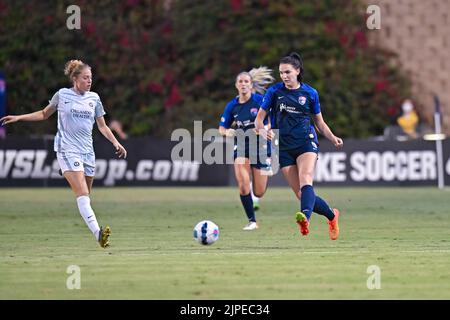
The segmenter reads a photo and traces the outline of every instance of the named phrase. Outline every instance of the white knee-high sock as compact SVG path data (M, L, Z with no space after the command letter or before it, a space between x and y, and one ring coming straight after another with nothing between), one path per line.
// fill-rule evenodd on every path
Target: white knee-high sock
M258 203L260 199L261 198L256 197L253 192L253 185L251 181L250 183L250 187L252 199L254 203Z
M98 239L98 235L100 230L95 214L90 204L90 200L89 196L81 196L76 198L79 210L79 211L85 222L96 239Z

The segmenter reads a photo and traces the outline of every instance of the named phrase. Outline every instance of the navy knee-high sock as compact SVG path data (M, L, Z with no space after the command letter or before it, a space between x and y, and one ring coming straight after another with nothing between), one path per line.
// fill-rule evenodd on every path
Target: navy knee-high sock
M327 204L325 200L324 200L318 196L316 196L315 201L315 203L313 211L319 214L325 216L329 221L333 220L335 216L333 211L331 207Z
M303 212L309 221L312 214L315 202L315 194L312 185L306 185L301 188L301 201L300 199L301 205L301 212Z
M240 195L240 198L245 211L249 221L254 222L256 222L256 219L253 205L253 201L251 195L251 193L247 194L249 195Z

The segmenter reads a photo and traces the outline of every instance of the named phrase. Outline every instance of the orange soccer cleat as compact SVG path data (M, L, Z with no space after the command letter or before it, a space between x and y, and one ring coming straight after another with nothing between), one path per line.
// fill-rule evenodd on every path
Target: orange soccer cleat
M328 221L329 227L329 235L331 240L336 240L339 236L339 228L338 221L340 213L338 209L334 208L333 211L335 215L334 219L330 221Z
M309 228L309 222L304 213L300 212L297 212L296 215L296 221L299 227L300 231L300 233L304 236L308 235L309 231L308 226Z

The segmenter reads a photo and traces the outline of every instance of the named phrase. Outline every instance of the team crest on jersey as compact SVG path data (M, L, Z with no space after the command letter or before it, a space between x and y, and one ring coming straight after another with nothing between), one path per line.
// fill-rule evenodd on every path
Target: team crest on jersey
M77 167L81 164L77 161L75 161L74 164L75 167Z
M305 96L300 96L298 99L298 100L300 104L300 105L304 105L305 104L307 99L306 98Z
M258 109L256 108L252 108L251 107L250 112L252 116L256 116L258 112Z
M92 109L94 106L92 102L89 102L89 105Z

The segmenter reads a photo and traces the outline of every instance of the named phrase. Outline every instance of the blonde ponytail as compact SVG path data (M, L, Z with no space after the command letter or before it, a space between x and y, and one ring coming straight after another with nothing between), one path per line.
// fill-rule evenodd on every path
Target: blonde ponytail
M254 91L260 93L260 94L264 94L266 90L268 85L272 83L275 80L271 73L273 71L265 66L260 66L259 68L255 68L251 69L248 73L252 79Z

